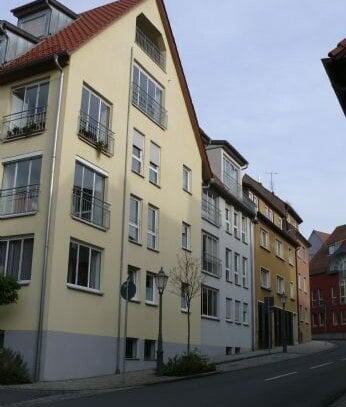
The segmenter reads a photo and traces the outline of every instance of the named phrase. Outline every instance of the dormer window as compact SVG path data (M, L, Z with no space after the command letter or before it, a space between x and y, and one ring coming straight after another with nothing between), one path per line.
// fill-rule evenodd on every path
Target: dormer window
M161 34L147 18L142 14L137 17L136 24L136 36L135 41L144 52L157 64L163 69L165 69L166 63L166 55L164 42Z
M227 188L229 188L237 197L240 193L240 188L238 180L239 176L239 171L237 167L225 156L223 158L223 182Z
M48 10L42 12L31 15L18 20L18 26L25 31L37 37L42 37L48 35L49 18L49 14Z

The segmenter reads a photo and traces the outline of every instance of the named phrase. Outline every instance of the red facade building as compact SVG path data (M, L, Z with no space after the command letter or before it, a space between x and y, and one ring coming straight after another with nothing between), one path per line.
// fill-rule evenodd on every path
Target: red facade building
M324 243L315 255L310 262L310 281L311 303L311 314L312 334L314 338L323 337L336 338L346 338L346 225L342 225L337 227Z

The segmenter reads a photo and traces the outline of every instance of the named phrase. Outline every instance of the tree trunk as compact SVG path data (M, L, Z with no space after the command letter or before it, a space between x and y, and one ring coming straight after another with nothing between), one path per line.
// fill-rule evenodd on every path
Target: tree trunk
M189 305L187 314L188 324L188 330L187 347L187 352L189 355L190 351L190 307Z

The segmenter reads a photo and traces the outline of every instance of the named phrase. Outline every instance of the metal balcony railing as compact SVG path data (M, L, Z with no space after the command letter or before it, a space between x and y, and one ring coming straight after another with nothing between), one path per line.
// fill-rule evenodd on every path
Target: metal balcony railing
M132 83L132 103L139 109L148 116L161 127L165 129L167 128L167 111L163 108L161 104L154 99L142 88L135 83Z
M38 134L46 130L46 126L47 106L43 106L37 108L33 110L28 110L7 115L3 117L1 131L1 140L5 141L9 141L14 139L23 137L27 137Z
M223 175L223 182L224 186L228 189L233 196L234 196L245 206L252 212L255 214L256 212L256 206L254 202L244 193L243 192L242 185L235 180L235 179L224 172Z
M202 256L202 271L213 275L219 278L221 277L221 260L218 258L214 256L207 253L203 253Z
M221 223L220 222L220 211L216 205L211 203L208 199L204 198L202 198L202 218L210 222L219 227Z
M38 207L39 185L30 185L26 186L14 188L0 190L0 217L14 216L24 214L34 213L38 211Z
M84 191L77 187L73 188L72 205L72 216L73 216L91 223L105 229L109 229L110 225L110 204L107 203L99 199Z
M108 127L103 125L83 111L80 111L79 122L78 136L94 146L98 151L110 156L114 156L114 134Z
M136 30L136 36L135 40L136 42L140 47L152 60L164 70L166 65L166 60L165 55L153 41L137 27Z

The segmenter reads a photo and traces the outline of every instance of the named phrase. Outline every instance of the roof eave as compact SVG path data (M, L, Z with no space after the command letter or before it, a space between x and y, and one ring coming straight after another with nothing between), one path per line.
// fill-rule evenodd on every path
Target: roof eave
M336 69L337 65L341 59L327 58L325 58L321 60L326 72L328 76L332 87L335 93L345 116L346 116L346 87L339 84L336 78ZM346 79L346 73L345 75L345 81Z

